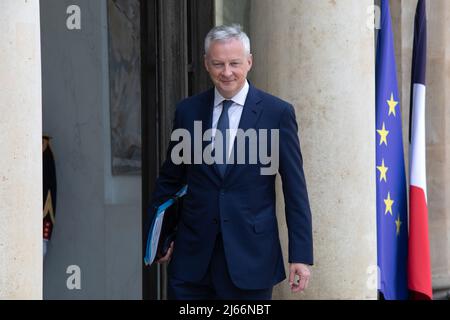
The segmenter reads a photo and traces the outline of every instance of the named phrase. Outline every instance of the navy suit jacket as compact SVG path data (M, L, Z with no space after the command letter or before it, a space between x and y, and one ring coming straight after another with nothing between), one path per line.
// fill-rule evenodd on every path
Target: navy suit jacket
M241 289L267 289L286 278L279 238L276 214L275 175L260 175L261 164L229 164L223 179L215 165L199 164L185 164L175 165L170 157L172 149L178 142L170 142L167 158L161 169L152 198L153 205L176 193L184 184L188 183L188 191L185 197L172 258L169 267L169 274L178 279L191 282L199 281L205 276L212 253L217 233L221 230L227 263L231 278L234 284ZM288 103L257 89L251 85L248 94L239 125L239 129L279 129L279 173L282 179L288 235L288 258L290 263L313 264L312 226L310 208L303 168L294 108ZM211 128L214 99L214 89L205 92L182 101L177 105L173 129L187 129L194 137L194 121L202 121L203 132Z

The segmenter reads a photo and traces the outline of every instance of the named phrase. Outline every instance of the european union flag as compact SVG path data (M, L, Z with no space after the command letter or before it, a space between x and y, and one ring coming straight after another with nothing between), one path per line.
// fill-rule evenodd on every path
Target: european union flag
M383 294L385 299L408 299L407 280L407 246L408 236L406 184L402 133L402 124L397 83L396 70L389 0L381 0L381 28L378 35L376 67L376 170L377 186L376 190L377 196L377 246L379 274L379 291Z

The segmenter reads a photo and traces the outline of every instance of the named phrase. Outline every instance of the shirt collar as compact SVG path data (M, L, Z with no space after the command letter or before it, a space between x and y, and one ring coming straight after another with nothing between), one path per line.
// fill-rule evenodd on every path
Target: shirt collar
M228 100L231 100L235 103L241 106L244 106L249 90L249 84L247 80L246 80L244 85L242 89L233 97ZM224 100L227 100L221 95L217 89L218 88L215 88L215 92L214 107L218 107Z

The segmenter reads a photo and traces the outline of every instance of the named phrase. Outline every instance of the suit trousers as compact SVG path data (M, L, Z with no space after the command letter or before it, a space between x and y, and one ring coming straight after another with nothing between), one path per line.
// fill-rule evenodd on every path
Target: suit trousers
M241 289L235 286L230 276L227 265L223 244L222 236L220 232L216 239L215 245L210 263L208 269L204 278L197 283L191 283L177 279L169 274L168 279L168 299L171 300L271 300L273 287L260 290L249 290Z

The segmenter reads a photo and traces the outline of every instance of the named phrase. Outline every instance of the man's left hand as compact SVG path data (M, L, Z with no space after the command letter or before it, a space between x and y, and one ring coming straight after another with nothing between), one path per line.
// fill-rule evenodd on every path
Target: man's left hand
M308 266L304 264L300 263L291 263L289 268L290 272L289 278L289 282L291 289L292 293L300 292L305 290L308 286L309 280L311 276L311 273ZM296 275L300 276L299 277L299 281L297 283L296 280Z

